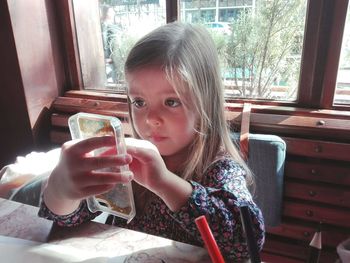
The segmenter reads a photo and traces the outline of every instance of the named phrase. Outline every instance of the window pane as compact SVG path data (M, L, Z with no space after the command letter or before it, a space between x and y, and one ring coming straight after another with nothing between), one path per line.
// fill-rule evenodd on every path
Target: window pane
M75 20L77 27L78 43L81 61L84 86L85 89L95 89L119 91L125 91L125 86L123 70L125 60L129 50L138 39L155 28L166 23L166 7L165 0L132 0L128 1L122 0L74 0ZM91 17L79 17L79 10L88 9ZM90 60L92 50L101 55L101 59ZM96 75L102 75L103 79L94 79ZM91 32L91 26L95 26L98 30ZM96 12L90 11L95 8ZM95 66L90 65L95 62Z
M345 104L350 105L350 10L350 4L349 4L347 12L346 24L345 25L342 44L340 59L338 72L337 79L335 94L334 99L334 104Z
M226 96L231 97L291 101L296 100L298 93L298 87L304 32L307 0L253 0L228 1L216 0L215 6L205 6L206 13L211 15L203 15L203 6L199 9L198 1L180 0L179 16L181 21L202 24L207 27L213 38L219 53Z

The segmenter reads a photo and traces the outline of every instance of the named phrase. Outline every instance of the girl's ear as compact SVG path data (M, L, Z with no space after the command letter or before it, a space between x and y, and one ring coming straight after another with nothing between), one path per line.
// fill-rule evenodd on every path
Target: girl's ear
M200 123L198 119L195 126L195 129L198 131L200 131Z
M195 133L196 131L196 135L194 136L199 136L199 134L203 134L200 128L200 122L198 119L196 122L195 128L194 126Z

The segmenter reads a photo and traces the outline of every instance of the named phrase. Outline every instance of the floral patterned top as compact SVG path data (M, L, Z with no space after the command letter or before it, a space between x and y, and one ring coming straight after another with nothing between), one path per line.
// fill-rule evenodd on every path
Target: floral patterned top
M115 218L114 224L126 228L164 237L175 240L196 245L203 245L203 241L194 221L198 216L205 215L215 238L222 253L228 262L238 262L243 261L249 258L248 250L245 236L243 231L239 207L244 206L248 206L252 219L254 232L258 247L261 249L264 242L264 224L262 214L260 210L253 201L251 195L246 187L245 172L242 167L230 158L224 157L214 162L206 171L201 182L189 181L193 187L193 191L187 203L178 212L172 212L160 198L156 196L148 204L145 211L142 215L136 215L134 219L127 225L125 219ZM78 209L69 215L61 216L56 215L47 208L43 201L40 205L39 216L55 221L58 225L65 226L75 226L92 219L99 214L90 212L85 201L83 201Z

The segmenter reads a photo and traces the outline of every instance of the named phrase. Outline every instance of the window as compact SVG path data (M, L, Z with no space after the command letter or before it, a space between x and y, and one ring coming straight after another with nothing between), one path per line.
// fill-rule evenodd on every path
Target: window
M293 101L297 99L299 78L306 13L306 2L297 0L291 1L282 0L268 1L264 0L258 1L218 1L218 5L210 9L216 16L203 16L203 11L198 4L196 11L202 15L194 16L194 4L190 9L186 8L187 0L182 0L180 4L180 20L192 23L203 23L211 32L216 45L219 52L226 96L231 97L260 99ZM201 17L201 20L191 19L194 17Z
M337 77L336 88L334 98L334 104L346 104L350 105L350 4L348 7L345 27L344 29L342 45L339 65Z
M166 23L166 7L165 0L124 1L110 0L100 0L90 1L74 0L75 22L77 30L77 35L84 89L118 91L124 91L125 87L123 71L123 66L129 50L138 39L146 33L159 26ZM85 13L89 13L88 17L80 15L82 9L89 9Z
M153 1L91 0L64 0L74 4L74 15L64 15L70 18L76 30L77 50L74 57L79 57L81 69L76 72L77 78L84 80L73 82L72 87L78 86L82 89L109 92L123 92L124 84L120 69L127 49L138 36L132 37L135 31L127 31L127 25L132 28L137 20L142 18L142 24L157 26L176 19L192 23L202 23L212 34L219 51L222 67L222 75L225 86L225 95L233 101L248 100L263 104L286 105L314 108L335 108L341 105L345 107L347 102L341 96L349 89L343 85L342 76L346 75L348 60L343 50L339 65L338 84L335 85L337 75L334 71L338 64L340 49L334 48L341 38L336 32L342 32L349 0L332 1L328 0L239 0L205 0ZM112 6L113 26L108 33L101 21L104 16L103 10L104 6ZM346 35L349 30L345 29L343 40L343 47L348 42ZM102 44L112 40L120 45ZM122 49L121 40L127 41ZM214 27L212 23L219 23L220 27ZM73 32L71 42L75 41ZM144 34L148 30L142 30Z

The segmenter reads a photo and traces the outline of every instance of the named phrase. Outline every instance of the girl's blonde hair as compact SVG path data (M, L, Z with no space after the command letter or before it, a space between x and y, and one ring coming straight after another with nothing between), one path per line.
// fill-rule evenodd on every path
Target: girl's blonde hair
M192 179L201 180L203 174L210 164L217 158L218 154L222 149L231 155L234 160L244 167L247 172L246 177L248 184L252 183L251 173L231 139L229 130L224 113L224 101L222 81L220 71L218 55L214 42L206 29L198 25L187 24L178 22L173 22L160 27L156 29L139 40L130 51L125 64L125 70L126 74L145 67L156 66L164 70L170 83L172 84L179 97L184 104L187 110L194 110L199 117L197 127L197 135L190 149L188 161L184 165L181 177L185 179Z

